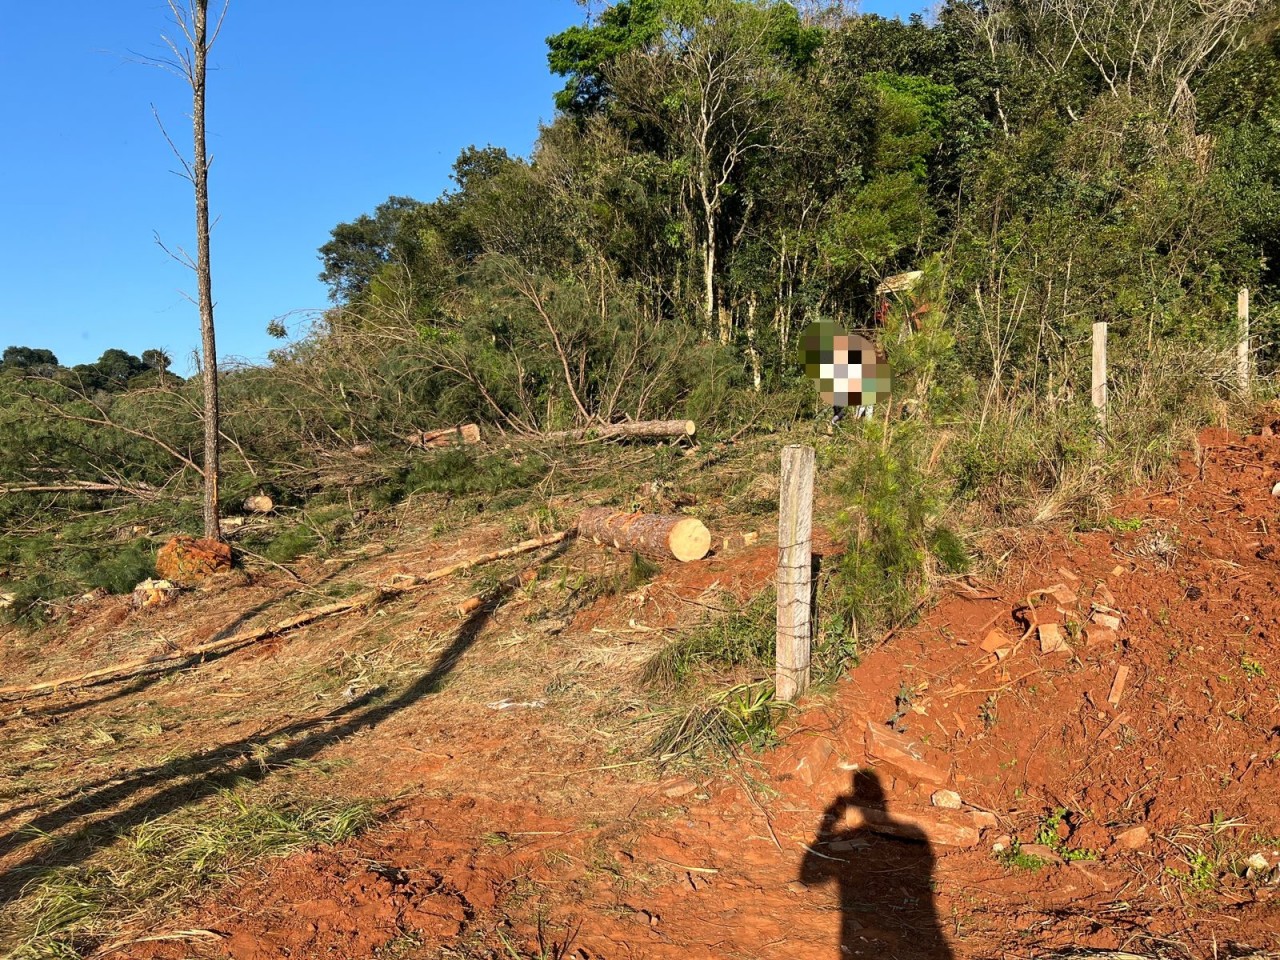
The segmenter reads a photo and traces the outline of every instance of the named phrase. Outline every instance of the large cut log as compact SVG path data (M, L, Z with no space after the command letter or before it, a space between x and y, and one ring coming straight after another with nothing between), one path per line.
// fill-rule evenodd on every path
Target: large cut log
M700 520L688 517L619 512L606 507L585 509L579 517L578 536L622 550L631 551L657 559L675 559L685 562L703 559L710 549L710 533Z
M690 420L666 420L662 421L643 421L596 425L585 428L555 432L541 435L536 439L547 440L580 440L587 439L602 440L631 437L692 437L696 432L696 423Z
M467 444L475 444L480 442L480 427L475 424L466 424L459 427L413 433L403 438L412 446L423 448L434 448L448 446L456 442Z

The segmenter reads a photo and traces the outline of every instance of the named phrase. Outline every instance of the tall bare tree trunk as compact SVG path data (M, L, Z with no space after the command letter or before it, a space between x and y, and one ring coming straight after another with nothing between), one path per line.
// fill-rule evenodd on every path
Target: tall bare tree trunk
M727 344L729 339L728 332L721 317L718 325L715 307L716 235L716 221L710 202L704 195L706 236L703 262L704 282L704 308L706 320L709 327L717 327L719 339L722 344Z
M209 208L208 191L208 165L205 132L206 76L208 50L211 44L208 38L208 0L191 0L193 28L191 85L193 94L193 123L194 139L193 180L196 206L197 260L196 267L202 343L202 369L204 416L204 482L203 505L204 537L221 540L218 487L220 467L219 411L215 333L211 287Z
M752 370L754 392L760 393L762 389L762 368L760 352L757 347L756 326L757 302L757 294L753 291L750 295L748 303L748 317L746 330L748 343L748 353Z

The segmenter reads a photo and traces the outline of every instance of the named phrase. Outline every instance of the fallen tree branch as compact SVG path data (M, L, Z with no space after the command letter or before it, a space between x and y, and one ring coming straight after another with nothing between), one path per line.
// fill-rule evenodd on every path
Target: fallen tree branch
M0 699L7 700L51 693L63 689L74 688L111 680L126 679L139 672L175 661L189 660L216 653L223 653L289 632L319 620L373 604L386 598L413 592L442 579L478 566L560 543L575 534L572 529L521 542L511 547L485 554L417 576L406 576L363 592L348 599L313 608L266 627L242 631L227 637L185 649L119 663L82 674L29 685L0 688Z
M0 487L0 495L20 493L70 493L74 492L93 493L120 493L144 499L155 497L158 491L146 485L132 486L118 484L86 481L69 481L64 483L54 484L31 483L11 485Z
M82 390L67 387L80 399L93 407L100 414L99 418L83 416L70 413L48 398L33 394L32 399L49 409L54 416L68 421L117 430L133 437L151 442L159 447L203 478L204 472L202 468L171 445L153 434L124 425L112 420L103 406ZM59 383L52 378L42 377L36 378L51 383Z

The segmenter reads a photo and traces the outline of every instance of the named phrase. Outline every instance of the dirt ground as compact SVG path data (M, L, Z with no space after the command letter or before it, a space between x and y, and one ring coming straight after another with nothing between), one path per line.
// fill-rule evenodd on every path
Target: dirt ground
M474 580L240 651L199 668L3 706L0 716L0 900L16 911L32 867L89 862L122 827L195 805L233 780L267 786L285 779L313 791L383 801L379 822L353 840L260 862L234 882L125 931L104 955L133 958L505 957L640 958L1037 958L1080 948L1206 959L1280 950L1280 497L1280 443L1268 425L1253 437L1209 430L1167 486L1128 497L1105 532L1023 534L1010 542L999 581L953 580L917 624L901 630L785 720L779 747L723 765L663 769L633 759L633 744L668 720L638 691L634 676L659 648L715 608L768 586L776 554L769 542L660 574L640 589L590 599L573 587L610 561L583 543L547 556L539 579L460 619L455 606L480 586ZM282 576L230 581L164 610L131 615L121 602L99 603L60 627L60 647L14 631L0 636L0 665L11 682L31 682L209 635L211 625L278 615L298 590ZM511 540L500 523L469 529L466 543L432 543L306 571L315 592L433 567Z

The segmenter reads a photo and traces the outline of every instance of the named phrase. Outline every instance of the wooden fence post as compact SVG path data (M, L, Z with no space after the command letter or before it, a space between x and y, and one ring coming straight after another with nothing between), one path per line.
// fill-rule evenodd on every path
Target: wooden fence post
M1249 300L1249 291L1247 287L1243 287L1238 291L1237 308L1239 339L1237 345L1237 371L1240 389L1243 394L1248 397L1251 387L1250 336Z
M779 528L777 582L776 695L781 702L792 702L808 688L810 677L811 647L811 561L812 511L815 470L815 450L809 446L791 445L783 448L779 504Z
M1107 424L1107 338L1108 324L1103 321L1093 323L1092 360L1092 405L1097 410L1102 427L1105 431Z

